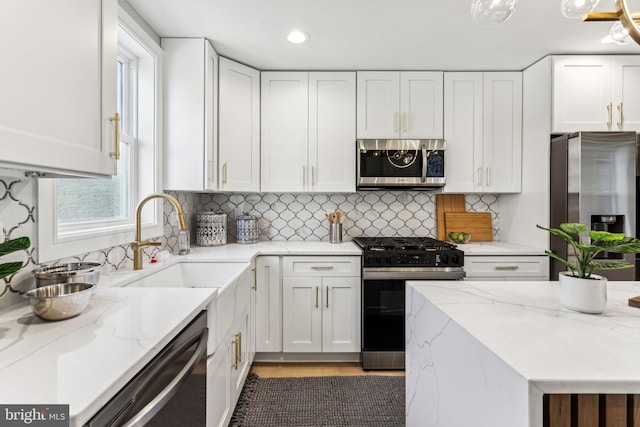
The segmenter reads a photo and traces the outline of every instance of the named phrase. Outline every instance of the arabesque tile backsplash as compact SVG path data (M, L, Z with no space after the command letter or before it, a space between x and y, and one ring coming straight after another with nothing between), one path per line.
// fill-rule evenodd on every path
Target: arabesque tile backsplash
M227 234L229 243L236 241L236 216L245 213L258 217L259 241L328 241L328 224L324 214L339 209L347 214L347 219L344 225L344 240L348 241L357 236L406 236L415 235L436 237L436 218L435 193L416 191L371 191L348 194L272 194L191 193L171 191L183 206L191 234L192 245L195 245L195 214L204 211L221 211L228 214ZM38 266L37 251L37 216L48 214L37 209L37 183L35 178L21 178L17 173L0 174L0 221L3 241L27 235L33 243L29 249L4 256L0 262L17 261L25 262L25 267L17 273L0 281L0 308L14 303L20 300L18 292L27 290L33 283L32 270ZM104 264L103 270L109 271L132 267L132 252L127 244L61 259L56 262L98 261ZM467 211L492 211L494 239L499 239L499 197L491 194L476 195L465 195ZM166 201L164 207L164 235L159 237L163 244L161 248L177 253L177 229L173 207ZM159 249L153 248L148 251L147 258Z

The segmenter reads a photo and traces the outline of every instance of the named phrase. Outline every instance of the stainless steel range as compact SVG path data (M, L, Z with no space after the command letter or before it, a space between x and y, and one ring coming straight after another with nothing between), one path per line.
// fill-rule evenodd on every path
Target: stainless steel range
M426 237L357 237L353 241L363 249L362 267L362 369L404 369L405 331L405 281L410 280L460 280L464 278L464 253L453 244Z

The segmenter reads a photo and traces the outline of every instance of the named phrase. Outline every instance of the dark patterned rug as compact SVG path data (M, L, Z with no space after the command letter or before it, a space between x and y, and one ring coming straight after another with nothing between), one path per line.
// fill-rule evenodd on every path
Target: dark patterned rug
M405 378L401 376L351 376L284 378L262 378L250 372L229 425L231 427L295 427L340 426L395 427L405 426Z

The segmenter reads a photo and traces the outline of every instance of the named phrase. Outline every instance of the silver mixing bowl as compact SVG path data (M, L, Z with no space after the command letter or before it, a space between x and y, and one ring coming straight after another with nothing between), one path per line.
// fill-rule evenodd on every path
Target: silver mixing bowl
M40 287L53 284L77 282L92 283L97 284L99 279L101 264L96 262L80 262L76 263L59 264L43 267L33 270L36 280L36 286Z
M61 283L40 287L26 292L23 296L29 299L32 310L37 316L45 320L61 320L70 318L79 315L87 306L96 284L92 283L73 282L71 283Z

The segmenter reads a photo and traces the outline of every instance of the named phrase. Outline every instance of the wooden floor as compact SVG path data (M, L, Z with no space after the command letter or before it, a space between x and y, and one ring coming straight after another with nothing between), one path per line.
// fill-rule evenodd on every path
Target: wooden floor
M372 370L364 371L359 363L277 363L257 362L252 365L252 371L261 377L265 378L284 377L301 377L324 376L344 376L367 375L378 375L405 376L404 370Z

